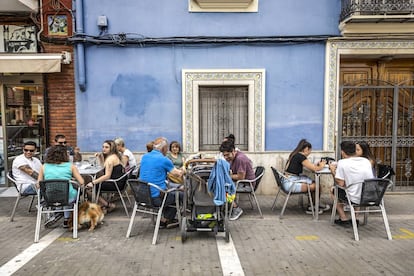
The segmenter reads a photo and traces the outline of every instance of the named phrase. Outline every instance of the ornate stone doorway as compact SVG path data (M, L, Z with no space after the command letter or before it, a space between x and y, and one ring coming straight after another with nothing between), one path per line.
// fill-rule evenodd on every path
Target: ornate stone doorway
M353 83L346 83L340 86L339 97L339 101L338 142L346 140L357 141L364 141L368 142L376 158L377 164L384 164L391 165L394 169L396 173L394 179L395 189L406 190L410 190L414 189L414 178L412 174L412 161L414 158L414 137L413 133L414 101L414 83L413 79L407 80L397 83L391 81L387 81L372 79L361 79Z

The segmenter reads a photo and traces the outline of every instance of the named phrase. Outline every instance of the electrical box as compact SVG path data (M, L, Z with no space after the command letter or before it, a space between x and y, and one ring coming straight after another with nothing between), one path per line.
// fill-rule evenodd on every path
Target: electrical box
M98 27L104 28L108 26L107 17L104 15L100 15L102 16L98 16L98 18L97 23Z

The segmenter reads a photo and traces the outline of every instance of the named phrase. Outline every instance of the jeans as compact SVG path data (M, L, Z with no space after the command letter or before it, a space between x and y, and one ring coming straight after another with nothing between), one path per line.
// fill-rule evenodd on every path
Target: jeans
M35 185L36 184L30 184L30 186L26 187L26 188L23 192L22 194L25 195L32 195L37 193L37 191Z
M170 207L170 205L175 206L176 194L175 190L174 192L167 193L166 196L167 196L164 207L163 215L167 220L171 220L175 218L176 214L177 211L175 207ZM158 207L160 207L162 203L163 198L159 197L154 197L153 200L153 204ZM179 191L181 192L178 192L179 196L179 200L180 204L182 203L183 199L183 192Z

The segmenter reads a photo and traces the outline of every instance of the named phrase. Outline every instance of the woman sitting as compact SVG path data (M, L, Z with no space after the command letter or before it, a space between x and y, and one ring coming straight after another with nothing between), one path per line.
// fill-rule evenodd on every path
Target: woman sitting
M102 153L97 154L98 161L104 168L104 174L98 178L88 183L86 186L88 188L87 192L89 197L91 197L92 189L93 185L101 185L101 191L112 191L116 192L117 190L113 182L108 182L105 180L112 179L118 179L123 175L125 171L122 162L122 158L120 154L117 149L116 143L112 140L105 140L102 146ZM110 212L116 208L116 205L107 201L103 198L99 196L98 201L102 208L104 212ZM117 183L120 190L122 190L126 184L126 177L124 180Z
M322 160L315 165L307 159L312 150L312 145L305 139L301 139L297 146L289 156L286 166L285 174L287 178L283 183L285 189L289 190L293 184L294 186L292 192L296 193L303 192L307 192L309 186L310 190L312 193L313 202L314 202L316 185L314 181L310 178L308 176L302 175L304 167L313 172L323 169L326 164L326 160ZM320 207L319 213L321 213L325 210L329 210L331 206L327 205L324 207ZM312 210L309 205L305 213L312 214Z
M69 158L66 146L58 145L51 147L48 151L44 164L39 172L38 180L59 179L70 180L74 177L82 186L84 184L84 180L80 174L76 166L69 162ZM69 187L69 202L74 203L77 198L77 191L71 184ZM70 215L70 211L64 211L64 223L63 225L66 229L68 226L68 222Z
M169 146L169 151L166 156L168 158L173 162L174 167L181 170L185 173L185 166L184 168L185 159L182 153L180 143L176 141L172 141ZM184 183L183 177L175 177L170 174L168 174L168 179L174 183L180 184Z
M370 147L368 143L364 141L360 141L355 143L356 147L356 156L363 157L367 158L370 162L372 167L374 176L376 175L376 167L375 169L376 162L375 158L371 151Z

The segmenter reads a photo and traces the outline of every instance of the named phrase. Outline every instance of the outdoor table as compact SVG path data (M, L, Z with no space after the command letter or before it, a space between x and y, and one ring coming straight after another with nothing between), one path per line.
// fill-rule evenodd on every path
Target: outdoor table
M315 172L315 182L316 186L315 191L315 213L314 220L316 220L316 222L319 218L319 203L320 199L319 198L320 180L320 176L323 174L331 174L331 172L328 165L327 165L322 169L320 170Z
M97 174L103 170L103 167L99 166L93 166L89 164L82 164L78 166L77 166L79 173L82 175L91 177L92 181L96 179ZM95 202L95 187L96 185L93 186L92 197L92 202ZM85 185L87 184L86 182Z

